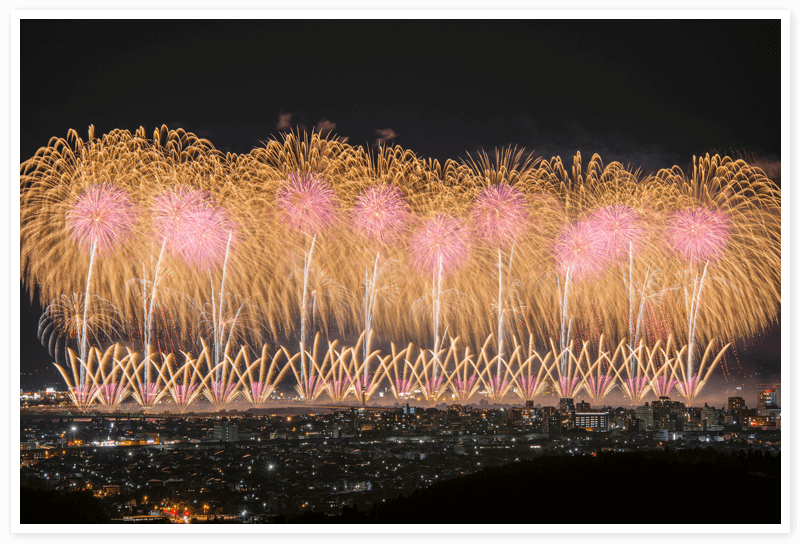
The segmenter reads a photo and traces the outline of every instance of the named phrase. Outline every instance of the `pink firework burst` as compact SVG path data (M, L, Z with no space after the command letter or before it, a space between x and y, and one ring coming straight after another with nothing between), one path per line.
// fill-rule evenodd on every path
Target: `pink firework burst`
M410 380L404 379L400 379L395 382L395 387L398 397L402 399L407 397L411 395L411 391L413 384Z
M569 378L568 376L563 376L558 380L557 389L561 397L572 397L576 386L580 378L578 377Z
M415 233L410 242L409 251L412 264L426 274L435 274L439 269L440 262L443 275L462 267L468 256L471 248L469 235L460 220L446 215L439 214L430 219Z
M712 261L721 257L730 238L730 225L728 220L722 212L711 210L705 207L692 207L679 210L673 214L667 233L668 238L674 250L688 258L703 261Z
M102 399L103 403L109 405L114 405L120 403L125 392L125 385L121 383L110 382L103 384L99 387L99 395Z
M160 392L161 390L156 383L140 383L139 386L139 390L141 397L143 406L151 406Z
M373 380L374 376L367 375L363 375L352 379L351 382L356 393L359 396L369 393L371 388L374 384Z
M525 233L528 227L528 204L523 192L515 187L504 185L492 185L481 190L474 202L471 212L472 221L479 236L489 244L495 247L505 247L518 241Z
M435 379L428 379L421 383L421 386L424 392L428 396L432 396L436 394L439 390L444 382L444 377L440 376Z
M595 232L601 243L605 246L604 250L610 259L618 261L628 256L631 249L635 253L641 250L644 243L646 232L642 221L639 212L630 206L618 204L615 204L599 208L593 211L588 221L591 227Z
M518 382L523 394L526 399L533 399L536 391L540 384L538 378L534 376L529 376L525 377L521 377Z
M498 377L493 377L495 378L490 379L487 385L490 395L495 396L499 396L503 393L510 382L509 380L502 380Z
M154 233L158 243L165 243L165 249L174 255L179 253L180 249L190 241L186 239L190 230L194 230L190 226L208 203L207 195L201 191L184 185L180 185L166 190L155 197L151 208Z
M193 394L197 388L197 384L181 384L177 385L174 385L173 388L175 399L178 404L185 405L190 401Z
M313 235L322 232L333 225L337 219L339 207L337 198L329 182L315 173L291 173L281 189L277 192L276 203L283 212L281 221L289 230L306 234Z
M462 395L467 393L472 387L477 380L477 376L469 376L468 378L464 379L457 377L453 379L453 383L455 387L457 392Z
M212 402L217 403L226 403L233 399L231 395L236 385L235 383L225 383L221 380L217 380L209 382L208 389Z
M375 242L389 244L397 241L406 229L410 218L410 211L408 203L398 188L391 185L380 185L368 188L357 197L351 214L351 218L356 229L367 238Z
M94 398L98 391L97 387L95 385L85 384L72 387L70 389L74 402L79 405L88 405Z
M613 376L602 374L597 377L590 377L587 379L589 394L595 397L602 397L613 380Z
M349 380L338 380L332 379L324 382L324 384L328 391L331 398L335 401L340 401L344 396L347 391L350 384Z
M633 397L638 399L644 392L648 384L648 378L643 376L625 379L623 382L627 387L629 394Z
M672 390L677 384L679 380L668 378L662 375L657 378L653 384L653 389L656 395L660 397L663 396L668 396Z
M554 252L557 263L562 272L569 272L573 278L588 278L596 276L601 272L607 261L608 253L606 244L588 221L567 224L559 233L556 238Z
M683 396L689 397L693 397L696 392L697 387L699 382L699 375L693 375L686 379L680 380L676 383L677 388Z
M66 216L68 231L73 241L86 251L95 248L99 254L109 254L129 238L135 225L134 204L126 191L107 183L101 183L89 187L74 201Z
M206 269L219 266L224 259L230 237L235 229L235 225L224 208L217 205L207 193L182 185L165 191L154 198L152 210L153 226L158 239L172 255L181 258L187 263L199 269Z

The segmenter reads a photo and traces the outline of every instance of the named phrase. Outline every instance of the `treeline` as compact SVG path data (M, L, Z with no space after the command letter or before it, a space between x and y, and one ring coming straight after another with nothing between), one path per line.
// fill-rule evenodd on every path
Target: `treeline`
M300 516L289 518L280 515L275 522L302 523L453 524L695 524L780 523L780 457L757 452L721 453L709 448L692 450L627 453L599 453L595 456L549 456L499 467L488 468L473 474L438 483L364 510L346 506L339 517L307 512Z

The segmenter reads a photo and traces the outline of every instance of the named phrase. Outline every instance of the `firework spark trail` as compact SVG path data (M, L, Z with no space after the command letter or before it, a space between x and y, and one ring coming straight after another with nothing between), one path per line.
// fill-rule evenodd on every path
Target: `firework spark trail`
M626 205L615 204L594 210L587 221L598 237L598 241L603 247L603 258L616 262L621 262L627 252L629 259L629 337L632 346L637 345L645 299L644 292L648 283L649 267L643 284L638 318L634 319L634 280L633 275L634 254L640 254L644 246L645 232L638 211ZM632 372L636 370L632 362Z
M366 239L378 244L389 245L396 243L406 230L411 216L407 202L398 188L390 185L381 185L370 187L359 195L356 199L351 215L354 226ZM376 256L371 281L366 270L365 275L365 292L363 305L364 315L364 330L367 336L363 349L363 358L367 359L371 342L373 324L377 299L378 263L380 252L376 252ZM365 376L370 372L367 364L364 369Z
M86 361L87 349L88 319L92 273L96 255L110 253L128 238L135 223L132 210L133 205L127 194L122 190L109 184L99 184L88 188L73 204L66 217L70 236L75 243L85 249L89 249L90 257L86 283L80 351L81 359ZM84 374L82 366L80 380L80 384L84 383Z
M687 295L688 339L688 373L692 377L695 333L702 292L709 264L721 258L730 239L730 228L727 220L723 214L704 207L693 207L675 212L672 216L668 236L674 250L689 259L689 277L694 276L691 300ZM702 276L698 281L699 272L694 274L694 263L696 261L705 261Z
M366 334L366 340L363 347L363 355L366 360L370 350L376 300L377 296L376 289L378 269L379 252L375 260L373 271L372 279L370 280L367 272L365 270L365 297L364 301L365 311L365 326L364 331ZM365 376L368 371L368 366L365 366Z
M432 275L433 279L431 287L432 300L434 305L433 327L434 341L433 384L437 383L437 378L439 370L438 352L443 339L440 335L440 328L442 283L445 276L462 267L470 251L470 243L468 235L461 222L457 219L446 215L438 214L425 223L412 239L408 249L412 263L424 273Z
M562 301L560 305L561 313L561 337L560 346L562 353L567 348L571 334L573 316L570 315L569 304L569 289L571 280L591 279L599 275L606 263L608 250L602 239L598 237L597 231L589 221L580 221L576 223L569 223L561 230L556 238L554 251L557 265L565 276ZM561 368L562 373L566 372L567 361L562 357Z
M310 265L316 239L316 234L312 240L310 248L306 256L305 264L303 270L303 289L301 301L301 332L300 341L301 361L302 377L305 382L307 375L305 357L306 335L306 316L307 300L308 280L310 269Z
M217 325L214 329L214 363L218 366L220 355L221 355L222 345L227 343L224 337L223 322L223 313L225 286L228 258L229 258L231 241L233 237L233 232L231 231L228 237L222 271L222 276L219 295L220 299L219 304L219 311L217 321ZM231 326L231 332L235 326L235 322L239 315L241 307L234 318L234 322ZM213 279L211 281L212 297L213 302ZM219 374L222 370L218 368L218 371L216 379L219 380ZM216 309L213 315L217 315Z

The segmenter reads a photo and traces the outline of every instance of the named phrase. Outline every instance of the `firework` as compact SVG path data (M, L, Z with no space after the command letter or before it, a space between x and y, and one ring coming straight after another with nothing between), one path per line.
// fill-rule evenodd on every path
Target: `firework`
M471 217L476 233L487 243L492 247L507 247L517 242L525 235L528 225L528 206L524 193L517 188L506 185L493 185L482 190L475 199L471 213Z
M133 204L126 192L110 184L102 183L88 187L74 202L66 215L66 221L70 237L79 247L90 252L90 262L86 280L86 286L84 299L83 320L80 347L81 359L86 360L89 320L91 279L96 254L104 255L112 252L129 237L135 223ZM80 384L84 381L83 369L81 369Z
M711 210L704 207L694 207L680 210L673 214L667 234L670 242L674 250L688 259L700 262L717 260L721 257L730 238L730 229L729 222L721 212Z
M409 206L398 187L389 185L371 186L357 197L351 213L353 224L356 230L369 240L383 244L390 244L397 241L405 231L411 218Z
M585 221L581 221L574 223L569 223L557 234L554 251L557 264L561 272L574 279L591 279L597 277L606 265L608 254L608 243L601 235L591 222Z
M501 385L501 376L503 372L503 343L505 334L504 325L505 312L504 303L508 292L512 291L514 284L510 288L505 286L503 280L503 261L502 248L516 243L525 235L528 225L528 207L524 194L519 189L505 185L493 185L482 190L476 198L471 211L471 216L474 227L480 238L493 247L497 247L498 257L497 269L498 287L498 294L496 306L497 318L497 346L498 360L496 377L491 381L495 385L489 389L493 391L501 391L506 387ZM508 259L508 268L510 273L513 259L513 248ZM508 304L506 307L513 310Z
M666 375L660 375L653 381L651 386L654 393L657 397L668 397L679 381L676 379L667 377Z
M780 188L742 160L716 156L697 157L688 176L675 167L643 177L617 163L603 165L599 158L524 162L514 153L470 163L426 161L401 148L381 149L377 156L334 139L288 135L244 155L222 154L190 134L160 128L149 140L143 131L117 131L85 142L74 133L41 150L20 168L20 274L31 293L39 292L47 307L40 323L40 337L55 355L77 403L115 404L122 391L147 408L162 399L185 407L199 394L221 405L240 394L254 404L267 402L277 382L295 372L304 400L312 400L327 389L366 401L383 380L399 401L419 393L431 402L447 392L466 400L477 386L497 397L514 393L528 400L551 385L561 395L584 389L597 400L617 385L636 399L677 389L693 399L709 370L698 347L710 345L718 338L744 343L776 322L780 305ZM128 347L112 369L91 353L117 341ZM249 359L254 345L270 344L285 361ZM175 356L205 341L204 353L177 366ZM480 358L457 357L451 346L457 337ZM381 352L391 339L409 346L402 354ZM330 347L338 340L361 335L356 346ZM600 348L601 337L618 347L612 358ZM348 210L348 221L339 221L342 209ZM518 343L529 338L524 356Z
M460 403L466 403L472 397L479 387L479 383L477 380L478 376L472 375L464 378L457 376L452 379L452 389L455 399Z
M71 297L65 294L49 303L39 321L38 337L58 363L59 359L59 344L62 355L69 344L75 345L80 343L84 329L84 309L87 305L82 294L73 293ZM90 341L97 345L107 342L111 343L122 334L127 324L124 318L116 307L108 301L98 296L91 296L87 306L93 311L86 314L86 333Z
M276 203L283 213L281 219L282 223L291 231L312 235L325 231L336 223L338 215L338 200L329 182L315 173L296 172L289 175L287 180L276 196Z
M437 214L425 223L413 236L409 245L410 262L415 268L428 276L438 274L445 276L456 271L463 266L470 253L471 245L470 238L462 221L454 217L441 214Z
M92 253L96 251L101 256L111 253L128 240L136 223L133 201L124 190L107 183L101 183L89 187L75 200L66 216L70 238L83 249Z
M632 253L636 255L642 250L646 233L641 217L641 213L627 205L616 204L602 207L593 211L587 222L589 230L593 230L603 248L599 254L618 262Z

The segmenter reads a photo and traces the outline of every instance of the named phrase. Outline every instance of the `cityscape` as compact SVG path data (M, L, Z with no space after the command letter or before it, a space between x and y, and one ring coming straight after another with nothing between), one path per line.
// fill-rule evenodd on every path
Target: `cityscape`
M749 409L742 397L730 397L725 407L690 407L666 397L631 408L592 407L588 402L563 397L555 407L528 402L520 406L459 405L380 407L282 407L189 414L129 412L99 413L72 413L65 392L25 392L21 394L20 464L22 488L88 493L97 500L98 515L107 523L142 522L200 523L209 522L251 523L298 522L313 513L333 519L349 509L365 510L447 480L486 469L551 456L592 456L669 450L676 452L707 448L727 454L745 451L777 458L780 452L780 406L776 389L759 391L755 406Z
M189 534L193 525L475 525L568 527L582 525L783 525L782 398L782 273L780 19L643 20L281 20L20 20L20 209L19 527L180 525ZM386 37L410 35L416 39L390 55ZM73 54L70 46L86 36L106 45ZM291 47L303 35L315 53ZM522 58L532 72L519 77ZM134 31L137 43L119 42Z

